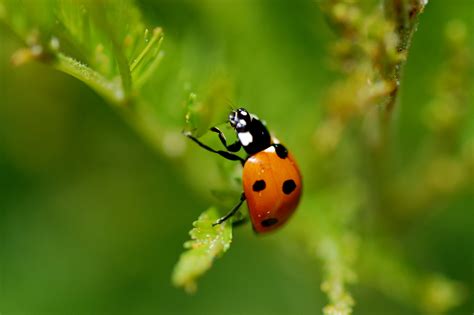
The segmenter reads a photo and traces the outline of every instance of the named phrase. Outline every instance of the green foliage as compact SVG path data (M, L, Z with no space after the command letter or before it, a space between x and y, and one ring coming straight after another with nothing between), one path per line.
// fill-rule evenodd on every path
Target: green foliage
M193 224L194 228L190 232L191 240L183 244L187 251L182 254L174 269L172 279L174 285L185 288L187 292L191 293L195 292L197 287L196 280L210 269L215 259L224 254L229 248L232 241L232 230L230 221L214 226L211 225L220 217L218 211L214 208L210 208L201 214L198 219Z
M20 50L14 55L12 60L14 64L19 65L34 59L49 63L57 69L73 76L82 81L112 103L119 105L129 102L132 94L143 85L156 68L161 58L159 51L162 38L162 32L160 28L155 28L151 32L144 26L140 13L134 6L132 1L101 1L97 2L58 0L47 4L51 9L44 11L44 15L36 16L35 2L27 2L23 10L17 10L16 1L4 0L4 21L24 40L28 47ZM40 19L39 25L34 24L35 17ZM117 21L124 21L124 23L114 23Z
M423 11L424 3L415 0L403 2L397 1L384 1L385 12L375 6L364 7L354 2L347 1L323 1L322 7L328 19L340 36L331 46L334 57L332 63L344 76L330 88L326 97L325 107L327 112L325 119L316 132L315 143L318 152L324 156L331 156L342 146L341 142L344 137L343 131L350 128L354 121L365 118L364 132L360 136L360 141L376 154L385 155L384 151L389 141L388 133L391 113L396 103L402 70L406 60L411 38L416 27L417 17ZM326 278L322 285L322 289L328 296L330 303L324 309L324 314L352 314L354 301L345 284L353 282L354 274L352 266L355 260L351 251L354 247L354 239L359 239L345 222L342 226L336 221L330 225L340 225L340 232L334 235L313 237L313 241L324 264ZM351 222L361 208L357 207L345 214L347 222ZM352 200L358 200L356 204L364 204L363 193ZM379 168L376 172L383 174L383 169ZM378 167L374 160L373 167ZM379 183L374 183L377 189ZM373 194L380 194L374 190Z
M324 315L343 314L351 314L355 303L350 287L357 283L357 276L355 265L358 259L361 238L353 227L357 217L361 210L364 197L364 192L359 189L360 184L355 181L349 181L337 187L328 187L309 200L313 212L302 214L299 229L295 233L304 239L310 254L321 262L323 274L321 285L321 289L327 296L329 302L323 309ZM337 206L333 202L333 197L338 201Z
M416 28L418 15L423 12L425 3L419 0L407 1L383 1L385 12L378 7L365 8L355 2L335 1L328 0L323 2L322 7L328 19L340 36L332 45L331 49L334 56L333 65L344 75L343 79L333 85L329 92L325 103L328 117L319 129L316 141L321 152L326 152L335 148L341 137L341 132L350 122L363 116L367 116L369 120L368 125L370 136L366 139L371 146L380 147L386 142L384 128L388 128L388 122L379 120L389 118L396 102L403 66L407 58L411 38ZM333 135L328 135L330 129Z

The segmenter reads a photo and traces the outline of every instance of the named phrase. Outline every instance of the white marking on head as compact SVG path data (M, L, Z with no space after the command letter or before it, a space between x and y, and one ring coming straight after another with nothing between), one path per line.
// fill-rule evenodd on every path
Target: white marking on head
M246 121L242 119L238 121L240 122L239 123L240 127L242 127L246 126Z
M273 146L272 146L268 147L268 148L264 150L264 152L271 153L276 153L275 147Z
M243 111L241 113L242 116L247 116L247 112Z
M247 146L253 141L253 137L251 133L249 132L241 132L237 134L240 141L243 146Z

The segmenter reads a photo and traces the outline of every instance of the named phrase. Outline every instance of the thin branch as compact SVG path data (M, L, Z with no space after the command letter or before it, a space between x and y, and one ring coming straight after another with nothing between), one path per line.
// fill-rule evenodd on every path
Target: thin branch
M72 58L59 53L58 53L53 63L53 67L78 79L86 84L109 101L111 104L120 105L122 101L122 90L120 86L109 81L100 74L87 66Z
M398 36L397 52L401 55L399 61L392 67L392 71L388 75L388 79L394 83L394 89L390 94L385 105L385 118L389 119L391 116L396 104L399 88L399 84L402 73L407 57L409 48L410 48L414 32L416 31L418 22L418 17L423 11L428 0L384 0L385 15L388 19L393 21L395 25L395 30Z

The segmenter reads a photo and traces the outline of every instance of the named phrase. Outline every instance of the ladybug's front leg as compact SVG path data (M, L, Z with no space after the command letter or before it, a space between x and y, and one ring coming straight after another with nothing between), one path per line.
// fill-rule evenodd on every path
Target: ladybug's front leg
M241 145L240 141L236 141L235 143L228 145L224 134L221 130L216 127L211 127L210 130L217 133L221 142L226 148L228 151L233 152L237 152L241 149Z
M242 204L246 199L245 195L246 194L242 193L238 204L233 207L226 215L220 218L214 223L211 225L214 226L220 224L224 222L233 216L238 210Z
M197 138L191 135L190 133L184 132L185 137L186 136L196 143L201 147L211 152L218 154L223 157L229 160L236 161L240 161L243 166L245 162L246 161L242 158L232 153L225 151L219 150L215 150L211 148L197 139Z

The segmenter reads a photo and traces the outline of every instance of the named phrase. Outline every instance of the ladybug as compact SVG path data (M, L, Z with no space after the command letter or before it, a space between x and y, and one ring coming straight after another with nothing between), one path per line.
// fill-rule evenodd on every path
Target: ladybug
M239 201L227 214L216 221L213 225L220 224L232 217L238 210L244 201L247 201L250 217L254 230L258 233L265 233L276 229L283 225L291 216L297 207L302 193L302 178L295 160L285 147L272 137L264 124L254 115L243 108L239 108L229 113L228 122L235 131L238 139L235 143L228 145L224 134L216 127L211 127L211 131L217 133L226 150L215 150L206 145L190 134L185 135L201 147L232 161L240 161L243 167L242 181L243 185L243 192ZM238 152L242 147L247 154L248 158L244 159L233 153Z

